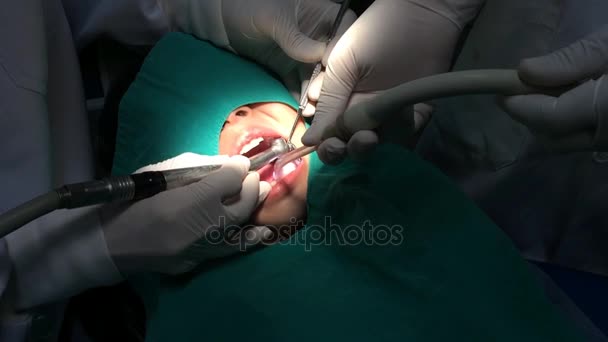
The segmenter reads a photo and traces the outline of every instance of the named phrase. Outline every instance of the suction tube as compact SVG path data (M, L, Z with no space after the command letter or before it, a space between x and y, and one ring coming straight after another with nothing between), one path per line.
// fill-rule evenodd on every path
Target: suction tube
M386 121L391 119L392 115L400 113L402 108L434 99L474 94L497 94L506 96L534 94L543 94L553 96L558 96L572 87L552 88L536 87L526 84L520 79L517 71L510 69L480 69L445 73L422 78L398 85L367 101L354 105L343 114L338 116L333 124L327 127L323 135L323 141L333 136L347 142L353 134L362 130L372 130L377 128ZM315 146L301 147L279 158L275 164L275 172L279 172L283 166L316 150Z
M114 177L87 182L66 185L53 191L35 198L5 213L0 216L0 239L30 222L55 210L62 209L71 209L120 200L135 200L152 196L167 189L167 182L163 172L146 172L129 176Z
M61 204L61 200L59 194L54 191L37 197L32 200L9 211L2 215L0 221L0 238L2 238L18 228L40 217L60 208Z
M368 101L355 105L342 115L338 116L335 123L327 128L324 133L323 138L336 137L346 141L356 132L362 130L371 130L378 127L395 113L399 113L402 108L434 99L472 94L497 94L506 96L534 94L543 94L553 96L557 96L570 89L569 87L559 88L546 88L536 87L526 84L520 79L517 71L508 69L481 69L477 70L460 71L440 74L411 81L392 88Z

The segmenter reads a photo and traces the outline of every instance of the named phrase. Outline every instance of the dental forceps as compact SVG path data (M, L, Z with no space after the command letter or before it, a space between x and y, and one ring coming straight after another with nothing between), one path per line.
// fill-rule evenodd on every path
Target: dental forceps
M308 83L304 89L301 95L297 112L297 115L292 127L291 131L289 135L288 142L291 143L292 138L298 123L302 118L303 112L308 104L308 91L310 86L314 79L316 79L323 70L323 66L322 62L318 62L315 66L312 73ZM331 29L327 43L328 45L334 39L337 32L344 16L349 8L350 0L344 0L341 5L338 13Z

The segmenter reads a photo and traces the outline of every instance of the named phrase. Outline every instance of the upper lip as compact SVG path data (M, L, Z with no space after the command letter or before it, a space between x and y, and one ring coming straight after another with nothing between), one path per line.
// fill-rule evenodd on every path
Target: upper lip
M264 127L257 126L250 128L242 135L238 138L234 146L233 145L232 155L239 155L244 146L251 142L253 140L261 137L266 138L279 138L284 137L278 132L274 130Z

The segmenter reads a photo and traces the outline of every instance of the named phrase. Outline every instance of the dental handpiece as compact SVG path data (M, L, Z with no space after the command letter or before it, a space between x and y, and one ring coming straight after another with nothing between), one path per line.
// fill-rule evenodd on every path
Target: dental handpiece
M221 168L221 164L185 168L146 172L124 176L111 177L100 180L67 185L36 198L0 215L0 238L5 236L28 223L57 209L71 209L117 201L140 200L157 194L161 192L185 186L199 181L209 174ZM292 150L294 146L282 138L271 140L270 147L250 158L250 171L257 171L269 164L282 155Z
M445 73L422 78L398 85L367 101L359 103L350 108L344 113L337 116L336 120L325 129L322 140L335 137L347 142L356 132L363 130L373 130L377 128L383 123L389 121L393 115L401 114L403 108L434 99L464 95L477 94L496 94L506 96L534 94L543 94L551 96L558 96L572 87L547 88L537 87L526 84L520 79L516 70L506 69L480 69ZM303 146L280 157L275 163L275 171L281 170L283 166L315 151L318 146Z
M197 167L186 168L161 171L166 182L166 190L169 190L191 184L200 180L208 174L218 169L223 165L217 164L215 165L208 165ZM250 166L249 171L257 171L269 164L282 155L294 149L293 145L289 143L283 138L272 139L268 148L250 158Z
M160 192L186 186L199 181L209 174L221 168L221 164L192 167L159 171L152 171L126 176L112 177L102 180L71 185L67 185L60 189L60 195L68 209L102 203L119 200L137 200L152 196ZM250 166L249 171L257 171L292 149L291 145L283 138L271 140L269 148L250 158Z

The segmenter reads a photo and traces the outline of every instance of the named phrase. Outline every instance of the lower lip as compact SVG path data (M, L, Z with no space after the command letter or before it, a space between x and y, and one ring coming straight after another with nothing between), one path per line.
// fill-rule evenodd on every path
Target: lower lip
M288 174L279 179L274 179L274 163L266 166L258 171L261 181L266 181L271 184L272 188L266 200L268 201L269 199L277 196L282 195L290 191L290 186L294 181L297 176L301 171L303 163L303 161L299 161L301 162L297 163L294 170Z

